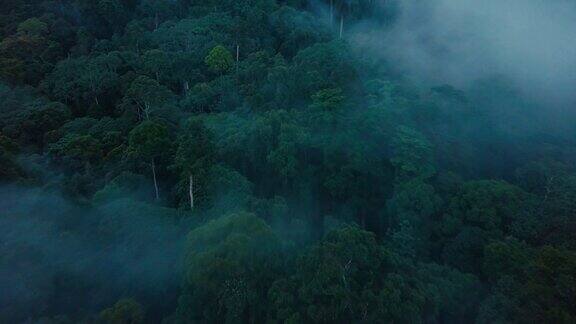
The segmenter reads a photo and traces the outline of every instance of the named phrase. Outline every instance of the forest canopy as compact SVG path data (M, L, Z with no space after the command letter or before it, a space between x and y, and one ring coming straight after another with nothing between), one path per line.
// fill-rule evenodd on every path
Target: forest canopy
M314 0L1 0L0 5L0 323L572 323L576 321L576 85L576 7L574 1L482 1Z

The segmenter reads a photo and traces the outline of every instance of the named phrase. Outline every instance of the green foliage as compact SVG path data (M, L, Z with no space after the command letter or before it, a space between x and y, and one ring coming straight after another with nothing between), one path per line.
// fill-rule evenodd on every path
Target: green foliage
M345 98L342 94L342 90L338 88L336 89L327 89L321 90L312 96L313 103L312 106L317 109L325 110L329 110L333 111L341 107L343 103Z
M393 156L390 161L396 169L397 175L401 181L412 178L418 178L424 180L433 176L435 172L433 154L433 149L430 142L420 133L413 129L401 125L397 130L392 140L392 146Z
M168 88L162 85L156 80L143 76L139 76L133 80L127 90L124 99L126 104L132 103L136 105L137 112L140 119L150 119L153 113L172 100L173 94Z
M130 132L128 140L128 155L141 162L149 163L152 173L154 184L156 200L159 200L160 196L159 191L157 160L165 158L172 151L170 135L166 126L157 122L147 120L138 125Z
M38 110L30 112L27 119L22 123L20 132L23 139L29 143L36 143L41 146L49 140L51 132L55 131L67 121L71 118L71 114L68 108L61 104L51 103L45 105Z
M494 243L487 247L485 266L487 272L493 280L497 280L494 291L483 303L480 308L479 321L483 323L499 321L505 321L518 323L536 320L545 322L570 323L576 318L573 310L574 290L569 288L576 278L576 256L573 252L546 246L536 249L532 249L514 241Z
M160 23L168 18L173 15L174 6L173 1L165 0L141 0L138 9L143 15L152 19L155 30L159 27Z
M192 118L185 123L177 141L177 147L175 155L173 168L180 172L181 181L178 187L181 188L181 201L186 201L192 205L190 194L194 195L195 203L200 205L207 202L209 194L207 188L214 179L211 179L211 174L214 162L214 154L215 149L213 141L213 136L200 119Z
M192 118L185 123L178 139L178 148L175 157L175 167L185 174L201 174L206 172L213 162L215 149L213 141L213 136L200 119Z
M459 89L449 84L432 85L417 74L408 74L394 59L392 43L379 49L383 56L366 49L378 44L371 30L392 27L402 8L398 1L348 0L321 1L229 0L0 0L0 211L0 322L113 323L479 323L575 323L576 177L573 114L560 103L539 103L534 93L529 98L505 77L488 77ZM185 258L180 255L185 233L189 233ZM34 187L33 194L22 195L19 186ZM356 37L359 29L369 36Z
M489 181L477 181L465 183L457 196L451 200L448 210L441 223L441 230L447 234L451 234L458 230L458 226L467 225L474 226L487 231L507 231L513 220L521 215L522 208L529 207L526 203L529 198L529 196L519 188L502 181Z
M58 63L54 70L44 81L42 86L55 98L64 102L76 105L81 111L85 111L90 105L101 105L100 101L104 100L103 96L108 95L113 92L119 83L119 77L117 71L120 67L122 63L118 55L112 53L107 55L103 55L93 58L83 57L65 60Z
M330 233L320 245L314 248L299 261L298 269L301 269L299 275L300 286L296 291L303 305L311 305L303 308L301 316L315 322L340 322L357 318L367 320L374 316L372 311L377 311L379 289L384 289L382 281L383 274L390 265L390 261L384 250L378 246L373 235L353 228L348 228L339 231ZM364 312L366 317L361 317Z
M357 77L357 73L354 61L344 43L333 41L328 43L319 43L302 50L298 54L294 59L295 64L293 73L298 83L296 85L296 93L300 93L300 95L309 96L323 89L333 89L338 88L347 89L353 84Z
M418 255L425 254L427 243L430 238L434 221L434 216L440 211L442 204L442 199L434 192L434 187L425 183L419 179L400 184L395 190L394 196L387 202L389 220L393 238L391 242L393 246L398 245L397 250L402 253L406 253L413 256Z
M108 183L107 183L105 187L95 193L92 199L94 203L99 204L108 203L120 199L131 198L145 201L153 194L145 189L150 187L149 181L143 176L127 172L123 172Z
M208 322L236 322L241 321L262 322L267 308L264 302L267 291L274 277L281 269L281 242L267 225L252 214L241 213L222 217L196 229L188 235L184 293L180 298L177 312L178 322L187 323L199 321Z
M352 227L348 227L328 234L318 245L313 247L299 258L296 273L291 278L277 280L270 291L270 297L274 307L274 315L278 321L294 321L323 323L344 322L357 320L376 323L399 322L408 322L413 323L431 321L440 313L449 318L455 319L459 316L465 316L465 312L454 312L450 315L444 315L446 311L458 303L458 297L470 292L466 290L478 284L473 278L433 265L420 265L416 268L379 245L372 234Z
M143 122L132 130L129 135L129 150L131 154L140 159L148 161L148 160L152 160L165 154L170 150L171 144L167 127L160 123L152 121Z
M102 159L102 153L100 143L90 135L79 135L77 136L69 136L64 138L60 141L52 146L51 151L55 154L73 159L79 160L81 162L96 162Z
M37 85L50 69L52 64L61 59L62 53L61 45L56 40L52 39L46 22L38 18L31 18L25 20L18 24L15 33L3 38L0 44L0 75L7 81L13 84L23 84L27 83Z
M164 78L166 73L170 71L171 65L171 61L169 56L164 52L160 50L151 50L144 53L143 58L143 63L144 67L150 74L154 76L157 81L159 81Z
M218 45L212 49L206 57L205 60L206 65L214 72L218 74L222 74L229 71L234 65L234 60L231 53L224 46Z
M18 25L17 32L18 34L34 36L42 36L48 32L48 25L39 19L37 18L31 18L24 21Z
M329 40L327 28L315 17L311 14L301 12L294 8L289 6L283 6L272 14L270 19L277 34L282 35L281 40L282 42L278 51L286 57L292 57L296 55L298 51L318 42Z

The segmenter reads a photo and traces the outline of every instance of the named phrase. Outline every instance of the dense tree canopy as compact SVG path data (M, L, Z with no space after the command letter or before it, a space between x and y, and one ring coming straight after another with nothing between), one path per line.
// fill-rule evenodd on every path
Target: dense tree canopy
M0 323L394 323L572 323L576 321L576 143L574 125L562 132L544 124L549 106L530 102L501 75L458 88L416 79L387 59L362 49L363 37L353 34L354 28L389 28L397 18L398 1L348 0L201 0L5 0L0 2L0 288Z

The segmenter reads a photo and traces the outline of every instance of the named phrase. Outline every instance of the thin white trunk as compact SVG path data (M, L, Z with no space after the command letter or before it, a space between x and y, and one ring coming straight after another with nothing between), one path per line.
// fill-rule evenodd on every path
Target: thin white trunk
M352 259L351 259L345 264L347 265L342 266L342 280L345 288L348 289L347 275L350 269L352 261Z
M236 76L238 75L239 69L239 59L240 51L240 47L238 44L236 47L236 62L235 66L236 72Z
M146 101L144 107L144 111L146 119L147 120L149 120L149 114L150 106Z
M184 81L183 85L184 95L186 96L188 94L189 88L189 83L188 81Z
M152 158L151 163L152 170L153 174L153 179L155 190L155 196L156 200L159 200L159 190L157 181L155 163L154 158Z
M344 15L341 16L340 27L339 38L342 38L343 37L344 23Z
M191 210L194 210L195 205L194 196L194 180L192 175L190 175L189 180L189 190L190 202L190 206Z

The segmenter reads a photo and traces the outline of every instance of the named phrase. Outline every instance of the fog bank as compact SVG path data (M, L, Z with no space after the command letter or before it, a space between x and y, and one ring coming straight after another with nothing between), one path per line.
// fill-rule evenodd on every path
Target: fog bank
M354 29L354 37L357 42L387 59L415 78L434 84L447 83L460 87L465 87L478 80L497 75L506 77L513 81L519 89L532 98L555 103L567 103L575 101L576 91L576 2L565 0L486 0L482 1L466 0L440 0L426 1L407 0L398 2L399 15L392 27L375 29L373 25L368 28L362 23Z

